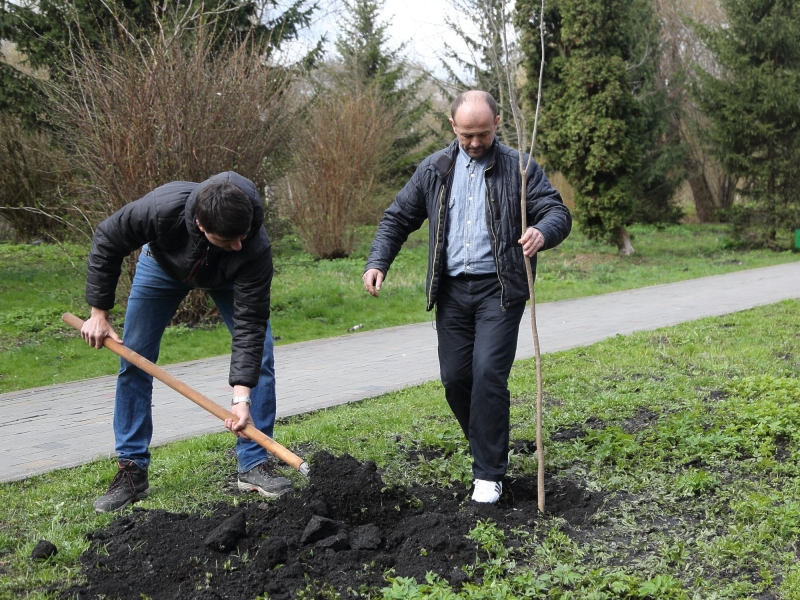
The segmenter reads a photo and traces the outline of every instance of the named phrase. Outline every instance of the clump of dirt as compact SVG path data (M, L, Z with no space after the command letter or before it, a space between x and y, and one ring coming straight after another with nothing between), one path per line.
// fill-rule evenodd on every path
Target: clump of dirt
M492 519L509 534L508 545L516 544L510 529L527 526L542 518L537 511L536 478L506 478L502 500L494 507L469 502L468 490L421 487L386 489L374 463L360 463L348 455L337 457L321 451L315 455L308 486L269 503L255 502L237 506L221 504L202 514L177 514L159 510L136 509L92 535L90 547L80 558L86 582L63 591L61 598L177 599L253 599L265 592L271 600L291 599L302 589L312 598L328 587L346 596L347 590L376 591L387 584L383 575L392 568L395 575L423 580L429 570L457 586L468 578L461 566L473 564L480 551L466 536L479 519ZM573 525L581 525L600 507L601 497L568 480L547 480L546 485L548 514L561 516Z

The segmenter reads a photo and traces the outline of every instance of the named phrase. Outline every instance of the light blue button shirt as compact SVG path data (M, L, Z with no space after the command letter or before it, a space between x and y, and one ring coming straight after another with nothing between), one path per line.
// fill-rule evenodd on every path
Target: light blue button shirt
M463 274L487 274L496 272L485 215L486 187L484 174L488 159L487 154L477 160L472 158L460 146L454 169L453 183L450 192L447 221L448 227L446 260L445 264L446 274L452 276Z

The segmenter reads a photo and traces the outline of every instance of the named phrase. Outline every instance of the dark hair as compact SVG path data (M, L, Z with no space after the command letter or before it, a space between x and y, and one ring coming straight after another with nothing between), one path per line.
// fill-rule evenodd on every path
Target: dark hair
M212 182L204 186L197 194L195 206L195 217L207 232L225 239L235 239L245 234L251 229L253 214L253 207L249 198L239 187L228 181Z
M450 110L452 119L455 120L455 116L458 109L464 104L471 101L475 101L481 99L488 105L495 119L498 115L498 106L496 101L490 93L478 90L470 90L460 94L455 98L451 104Z

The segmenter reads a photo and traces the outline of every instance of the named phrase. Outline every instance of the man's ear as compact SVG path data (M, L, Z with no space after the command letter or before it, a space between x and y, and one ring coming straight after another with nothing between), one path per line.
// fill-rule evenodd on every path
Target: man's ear
M200 230L201 232L205 233L205 230L196 218L195 222L197 226Z

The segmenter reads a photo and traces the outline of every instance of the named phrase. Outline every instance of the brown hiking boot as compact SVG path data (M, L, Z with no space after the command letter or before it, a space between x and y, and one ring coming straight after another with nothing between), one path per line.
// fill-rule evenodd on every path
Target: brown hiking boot
M105 495L98 498L94 503L94 510L99 513L115 512L133 502L146 498L149 492L149 487L147 471L140 469L133 461L118 461L118 470Z

